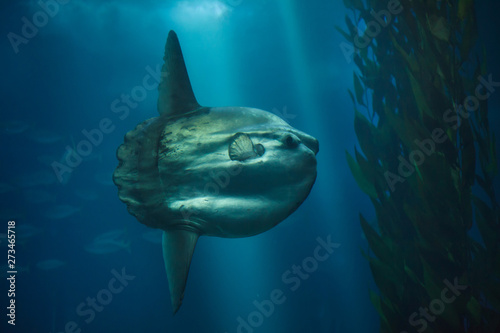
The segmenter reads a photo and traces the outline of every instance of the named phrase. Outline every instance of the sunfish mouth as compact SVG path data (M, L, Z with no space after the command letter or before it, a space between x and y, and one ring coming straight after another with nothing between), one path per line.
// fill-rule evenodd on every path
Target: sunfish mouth
M305 135L305 136L302 140L305 145L312 151L313 151L316 156L319 151L319 144L318 140L311 136L307 135Z
M308 148L315 154L316 156L319 151L319 143L317 139L312 136L300 131L294 129L294 130L290 132L295 135L299 138L301 143L303 144Z

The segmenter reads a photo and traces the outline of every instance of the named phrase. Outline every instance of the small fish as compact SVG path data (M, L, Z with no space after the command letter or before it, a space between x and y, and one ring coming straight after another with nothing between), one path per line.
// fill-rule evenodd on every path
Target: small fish
M47 259L49 260L45 260L37 262L36 266L38 269L45 270L51 270L56 269L60 267L65 265L66 263L60 260L56 259Z
M51 144L56 143L62 140L62 136L59 135L50 131L44 130L38 130L31 134L31 137L35 142L43 144Z
M94 201L100 198L97 192L89 189L76 189L75 191L74 189L74 194L79 198L88 201Z
M53 171L47 170L41 170L20 176L17 180L17 185L23 188L38 186L43 185L53 185L56 181L56 177Z
M11 120L13 121L8 121L0 123L0 132L4 134L11 134L9 135L16 134L20 134L24 132L29 128L28 124L22 121L16 120Z
M55 220L60 219L64 219L69 217L73 215L81 210L80 208L68 205L58 205L51 208L44 213L44 215L46 218Z
M125 250L130 253L131 253L130 245L130 241L119 240L104 240L102 241L95 241L85 246L85 251L95 254L106 254L113 253L117 252L121 250Z
M120 238L121 238L126 235L127 229L125 228L123 229L117 229L106 232L99 235L94 238L94 242L111 241L116 241Z
M35 189L27 189L23 191L24 199L28 202L34 204L38 204L53 201L55 200L55 197L47 191Z

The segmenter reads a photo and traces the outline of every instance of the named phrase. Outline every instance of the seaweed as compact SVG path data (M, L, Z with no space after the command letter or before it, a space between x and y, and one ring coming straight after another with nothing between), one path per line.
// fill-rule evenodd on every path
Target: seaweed
M361 214L360 221L370 249L363 253L369 264L377 290L370 290L368 295L380 317L380 332L500 332L500 211L493 184L498 168L494 135L488 123L488 98L499 85L487 71L486 58L479 41L473 0L388 0L344 0L345 7L350 10L346 16L347 30L336 28L349 42L341 45L347 60L356 63L357 71L354 75L354 93L348 91L354 104L354 127L360 149L355 149L354 157L346 151L348 165L362 191L369 196L375 210L377 227L371 226Z

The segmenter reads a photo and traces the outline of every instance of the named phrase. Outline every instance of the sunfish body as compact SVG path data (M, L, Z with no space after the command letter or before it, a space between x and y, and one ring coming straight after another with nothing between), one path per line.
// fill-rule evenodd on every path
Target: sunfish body
M172 30L166 42L162 81L159 86L158 117L147 120L125 135L124 143L117 150L119 165L114 172L113 179L119 190L119 197L127 206L129 212L145 225L163 230L163 255L168 278L174 315L181 305L192 255L197 241L200 235L223 237L247 237L269 230L295 211L308 195L316 178L316 155L318 151L318 142L315 138L293 128L278 117L266 111L242 107L203 107L199 105L192 90L177 36Z

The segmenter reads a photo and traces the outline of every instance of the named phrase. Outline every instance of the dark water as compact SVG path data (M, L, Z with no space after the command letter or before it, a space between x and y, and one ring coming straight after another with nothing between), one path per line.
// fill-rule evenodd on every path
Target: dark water
M15 326L8 325L7 246L2 238L1 250L0 332L262 332L377 332L379 319L369 300L367 292L375 287L366 261L359 250L368 248L359 225L358 212L373 219L372 205L353 180L345 160L345 149L352 151L356 143L353 127L353 107L346 90L351 87L354 64L345 58L339 46L343 39L333 27L343 26L345 11L341 1L229 0L212 1L72 1L49 8L54 14L44 22L37 2L1 3L1 150L0 233L7 233L7 221L15 220L19 236L16 243ZM133 218L119 200L110 176L117 164L115 152L125 133L147 118L156 117L157 93L153 74L161 63L166 36L172 28L179 36L195 93L201 105L214 106L237 105L256 107L276 113L297 128L318 138L321 148L318 157L318 178L310 195L300 208L280 225L263 234L245 239L201 238L195 250L182 309L173 318L160 244L145 240L143 233L151 231ZM479 27L488 50L490 70L499 82L498 18L492 0L479 5ZM65 173L61 184L49 164L64 157L67 147L86 149L90 154ZM118 240L121 250L98 255L85 250L97 235L117 229L123 231ZM340 244L326 259L309 268L310 273L292 273L294 265L310 264L319 240ZM23 18L33 23L34 15L41 28L24 31L32 37L11 44L8 33L22 34ZM490 97L491 121L498 133L500 94ZM93 137L93 145L80 144L96 128L107 132ZM135 101L125 102L126 95L135 96Z

